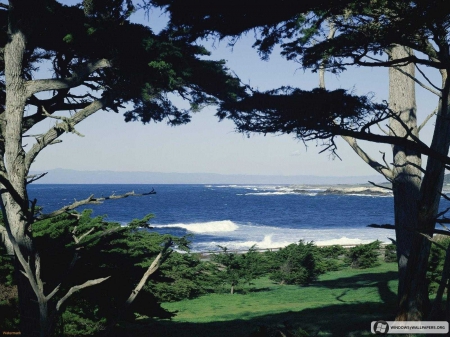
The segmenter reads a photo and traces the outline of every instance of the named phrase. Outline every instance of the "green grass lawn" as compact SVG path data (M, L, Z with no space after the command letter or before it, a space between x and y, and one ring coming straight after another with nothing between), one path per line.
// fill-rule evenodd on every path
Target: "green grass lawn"
M347 269L322 275L318 280L309 286L277 285L265 277L253 282L256 284L246 288L246 293L205 295L196 299L164 304L164 308L178 312L176 317L170 321L144 319L133 327L127 327L127 331L134 336L163 336L172 337L217 336L248 337L252 332L263 330L266 325L272 328L289 326L289 330L300 328L308 332L309 336L359 336L370 335L370 322L378 319L393 320L396 300L395 294L397 286L395 263L383 263L381 266L365 270Z

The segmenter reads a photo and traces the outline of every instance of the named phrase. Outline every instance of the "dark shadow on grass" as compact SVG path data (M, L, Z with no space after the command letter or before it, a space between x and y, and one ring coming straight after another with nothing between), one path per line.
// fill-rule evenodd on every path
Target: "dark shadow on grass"
M264 315L259 317L246 319L244 314L241 319L218 322L198 323L160 321L148 319L131 326L127 325L123 333L116 335L122 337L126 336L141 337L147 336L182 337L250 337L252 333L263 327L275 328L289 326L291 330L300 328L308 332L312 336L316 336L319 331L321 335L345 337L370 336L370 321L385 320L394 320L396 307L396 295L388 288L388 282L397 278L397 272L386 272L384 273L374 273L362 274L330 281L319 281L314 283L314 287L326 287L334 289L342 289L341 294L336 298L343 303L316 308L306 309L297 312L291 311L281 313ZM346 295L344 288L356 289L377 286L382 302L364 302L347 304L342 298ZM234 310L230 306L230 313ZM257 336L270 337L262 335L252 335ZM255 291L264 291L262 288Z
M372 287L377 286L380 297L384 303L388 303L396 299L396 293L391 290L388 285L388 282L397 279L399 273L392 271L383 273L374 273L360 274L349 277L341 278L333 280L318 281L313 284L316 287L325 287L333 289L347 288L354 289L358 289L366 287ZM346 291L335 298L341 302L346 302L342 299L345 295Z
M124 333L116 335L121 337L128 336L142 337L147 336L182 337L248 337L260 327L282 327L289 326L291 330L300 328L308 332L311 336L315 336L319 331L323 334L330 336L352 337L361 336L370 336L370 322L380 320L393 320L393 314L395 307L395 303L377 303L369 302L365 303L332 305L319 308L307 309L297 312L289 312L267 315L247 320L243 319L219 322L203 323L191 323L160 321L146 320L132 326L127 326Z
M271 291L274 289L267 287L263 287L261 288L249 288L245 290L246 292L251 293L266 292Z

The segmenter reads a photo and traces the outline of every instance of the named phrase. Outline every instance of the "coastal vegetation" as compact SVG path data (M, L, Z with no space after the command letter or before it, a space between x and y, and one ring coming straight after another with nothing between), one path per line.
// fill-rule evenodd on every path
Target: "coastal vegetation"
M335 137L342 137L361 159L392 184L395 210L394 224L382 226L396 231L397 291L393 292L384 280L377 281L378 300L360 303L370 308L365 322L376 313L390 311L392 303L380 297L397 293L397 320L421 320L431 317L448 317L449 308L441 305L450 279L450 256L447 241L432 238L435 233L448 235L446 211L439 213L444 178L450 163L450 104L449 8L446 1L283 1L272 6L263 6L255 0L223 2L188 0L149 0L142 3L142 8L163 7L172 15L167 28L156 34L146 25L130 23L130 14L137 9L131 0L86 0L73 7L51 0L28 1L12 0L0 5L1 32L0 37L0 182L2 215L1 304L7 307L4 326L19 324L22 336L86 335L111 333L117 322L129 322L142 317L172 317L160 303L194 298L226 287L230 300L268 289L267 298L276 285L290 291L304 285L311 289L332 275L333 293L340 280L333 275L347 268L383 268L378 253L379 243L355 247L344 253L338 247L323 249L302 241L274 252L259 254L253 249L243 254L236 254L224 248L208 262L201 262L198 256L173 250L188 251L189 239L158 235L148 230L149 217L131 222L126 227L72 211L80 206L139 195L132 192L104 197L88 196L47 214L40 212L38 200L29 200L27 186L46 174L30 175L31 166L43 150L61 142L60 136L67 133L82 136L76 126L99 111L123 112L125 120L145 123L166 121L173 126L188 123L192 114L207 105L217 105L217 118L232 120L240 133L291 134L301 141L320 141L337 156ZM225 67L224 61L205 60L208 52L198 41L213 36L233 38L231 45L247 31L255 31L254 46L265 60L276 49L290 61L299 62L302 67L319 73L319 87L308 90L286 86L262 92L244 84ZM370 95L360 96L342 89L326 90L324 72L340 73L352 66L389 67L389 102L375 102ZM420 124L417 118L415 85L433 93L437 98ZM392 160L389 164L384 152L377 159L363 150L358 140L392 145ZM420 130L434 117L432 140L429 145L420 139ZM189 104L187 110L174 105L169 95L179 95ZM431 81L424 68L434 70L440 77L437 85ZM332 295L341 303L349 290L346 286L342 293ZM334 308L351 314L352 308L340 304ZM321 334L309 330L306 323L299 334ZM317 290L309 293L336 304ZM355 274L354 284L365 284L365 279ZM48 125L43 132L33 133L37 125ZM265 313L284 313L285 307ZM430 292L437 292L434 302L430 302ZM422 156L427 156L427 163L422 168ZM444 230L436 231L436 224L442 225ZM286 322L283 331L292 331Z
M255 246L244 252L233 252L224 247L216 253L207 255L188 252L189 237L179 238L160 235L153 232L148 222L152 216L133 221L126 226L105 221L103 217L91 217L91 211L86 211L76 216L65 214L44 221L36 222L33 233L36 245L44 258L49 254L56 254L54 266L41 269L50 283L58 282L59 276L76 254L77 264L71 271L70 278L81 281L88 275L95 277L110 275L110 279L92 288L86 289L68 302L54 330L61 336L83 336L102 335L112 322L119 324L113 333L120 335L148 333L146 329L170 329L167 325L174 324L173 336L187 325L193 336L200 336L210 331L210 327L232 321L241 326L247 320L253 323L235 335L248 336L263 329L285 331L304 329L310 333L316 329L330 329L324 325L314 328L305 320L298 321L295 326L283 323L279 316L285 312L287 320L294 319L299 311L318 310L323 306L332 307L339 305L345 295L345 302L362 302L368 305L367 313L357 319L356 325L362 328L364 315L384 313L379 308L384 300L391 306L395 304L395 264L385 262L379 241L346 249L340 246L319 247L312 243L299 242L277 250L258 250ZM3 250L1 255L0 284L3 291L0 300L0 331L17 331L19 319L17 307L17 287L13 271L12 259ZM151 277L127 312L122 312L122 306L133 286L152 262L166 240L172 240L179 251L171 250L160 267ZM388 293L368 297L359 293L364 290L380 287L384 281L383 289ZM74 244L73 233L82 233L91 228L95 228L83 238L84 245ZM342 282L341 296L331 300ZM436 257L437 265L442 266L442 254ZM325 316L330 315L330 324L334 324L329 310L325 308ZM305 296L300 306L297 301ZM341 323L334 329L343 328ZM440 271L436 268L429 273Z
M168 28L194 41L207 38L231 39L230 44L235 47L242 36L252 31L253 45L263 60L267 60L274 51L278 52L289 61L297 62L301 67L318 73L318 88L305 89L288 85L263 91L248 86L247 95L220 107L217 114L219 118L233 120L238 131L248 135L253 133L270 134L289 134L304 142L311 141L323 142L324 148L338 157L336 138L341 137L366 164L391 183L394 197L395 219L389 228L395 230L399 279L397 320L423 320L438 308L433 306L429 299L426 278L430 251L437 225L445 225L449 220L439 211L445 170L449 168L450 124L450 99L449 8L445 1L331 1L301 2L289 0L262 7L255 1L216 3L194 0L149 0L148 4L156 4L165 8L171 18ZM351 67L385 68L389 70L389 100L376 102L371 95L356 96L352 90L328 89L325 82L325 72L343 75ZM419 121L416 101L416 87L431 93L435 99L427 101L427 110ZM391 148L370 153L359 141L390 144ZM432 128L432 141L425 143L420 132L432 118L436 118ZM450 273L444 272L441 282L447 285ZM426 166L422 164L422 156L427 156ZM449 234L446 226L442 232Z

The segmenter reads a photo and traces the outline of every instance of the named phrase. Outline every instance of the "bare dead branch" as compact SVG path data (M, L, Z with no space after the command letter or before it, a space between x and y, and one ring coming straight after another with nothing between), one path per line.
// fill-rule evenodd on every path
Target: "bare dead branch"
M383 175L388 181L392 181L394 177L392 170L387 166L387 167L381 164L373 159L364 151L362 149L357 143L356 139L352 137L346 136L342 136L343 139L347 142L360 158L376 171Z
M387 168L392 171L391 167L390 166L387 162L386 160L386 156L385 152L379 151L382 156L383 161L386 167Z
M419 72L431 86L437 90L437 91L441 91L442 89L435 85L433 83L426 75L418 65L415 65L415 67ZM434 48L430 43L430 45L434 50ZM437 60L435 57L434 60Z
M58 292L60 288L60 283L59 285L55 287L51 293L45 297L46 301L48 301Z
M103 335L104 336L108 336L114 326L120 319L125 312L135 299L145 284L147 280L153 273L157 271L160 266L171 253L173 251L168 249L173 245L173 240L168 240L164 245L164 246L159 253L155 258L142 277L138 284L132 291L130 295L119 312L115 320L111 321Z
M91 229L87 231L87 232L83 234L79 237L75 236L75 234L76 233L72 232L73 234L72 236L76 244L79 244L85 237L93 232L95 228L91 228Z
M376 123L379 128L384 134L389 135L389 132L382 128L380 124L378 122Z
M440 193L441 197L442 197L448 201L450 201L450 197L449 197L445 194L444 193Z
M37 141L33 146L26 154L25 161L25 165L27 172L28 172L34 160L39 153L47 146L54 143L60 135L66 132L67 126L67 122L58 123L45 133L43 137L37 140ZM101 99L97 101L91 103L90 105L74 114L74 116L70 118L70 125L73 127L88 117L106 106L109 100L106 96Z
M437 114L438 110L438 108L436 108L432 113L428 115L425 119L420 125L418 128L418 132L422 131L421 130L433 116Z
M446 226L445 225L445 224L440 221L443 219L439 219L438 218L437 223L443 227L445 229L450 232L450 229ZM445 216L444 219L446 219Z
M76 130L73 124L72 118L70 118L62 116L56 116L49 114L46 110L42 105L42 109L43 113L46 117L56 119L62 121L62 123L60 123L60 128L63 128L65 132L71 132L81 137L85 137L83 135L77 131Z
M71 296L76 292L84 288L85 288L99 284L105 281L111 277L109 275L108 277L91 280L87 281L83 284L71 287L67 293L58 301L56 307L56 311L60 311L61 307L67 299Z
M46 175L48 174L48 172L44 172L44 173L33 175L27 176L26 179L28 179L26 183L27 184L31 184L31 183L40 179Z
M165 244L163 248L157 256L153 261L144 274L136 287L135 287L126 301L124 305L124 311L132 303L139 293L145 284L149 276L153 274L156 270L157 271L161 264L167 257L171 252L167 250L174 244L170 239Z
M41 265L40 256L38 252L36 252L35 255L35 276L37 285L39 289L42 294L44 293L44 286L41 277Z
M146 193L137 194L133 191L120 195L116 195L114 194L110 196L106 197L96 198L92 195L85 199L84 200L76 201L70 205L65 206L60 209L48 214L43 214L37 217L37 220L41 220L51 218L62 214L75 209L81 206L89 204L100 204L107 200L123 199L131 196L136 197L149 195L157 193L153 190Z
M371 181L368 181L369 183L376 187L386 189L392 191L392 188L387 187L385 186L379 185Z
M395 69L400 72L404 75L408 77L414 81L418 84L425 89L438 96L438 97L442 97L442 93L440 89L436 88L438 90L433 89L433 88L428 86L422 82L414 76L398 67L392 67ZM416 68L418 69L417 65Z

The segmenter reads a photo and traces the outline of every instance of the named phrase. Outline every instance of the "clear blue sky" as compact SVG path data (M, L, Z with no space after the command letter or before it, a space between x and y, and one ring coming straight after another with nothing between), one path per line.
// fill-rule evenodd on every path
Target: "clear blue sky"
M50 147L40 154L33 167L33 171L60 168L83 170L140 171L167 172L197 172L231 174L299 175L341 176L371 175L376 173L358 158L344 141L338 140L338 153L342 160L330 158L329 153L317 154L322 148L311 142L306 149L304 144L286 135L254 135L249 138L234 132L234 125L228 121L219 123L213 108L207 108L194 116L190 124L174 128L163 123L143 125L137 122L125 123L121 114L102 111L84 121L77 129L85 138L70 134L62 136L63 143ZM275 51L269 62L261 61L255 50L251 48L253 37L251 33L242 38L232 49L227 46L227 41L207 41L203 43L212 53L212 59L226 59L228 67L238 75L242 81L260 89L269 89L287 85L310 89L318 85L318 75L303 71L298 64L284 60ZM342 88L352 90L357 94L374 93L376 101L387 99L388 87L388 70L381 69L354 68L337 76L328 73L326 79L328 89ZM418 87L418 104L420 121L437 106L437 98ZM143 12L137 12L132 19L138 22L160 28L167 19L155 11L147 21ZM384 145L361 143L362 147L381 161L380 149L389 153L391 147ZM425 140L429 139L433 121L429 121L428 127L422 132ZM45 121L44 128L53 125L54 121ZM67 5L78 1L60 1Z

